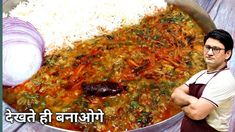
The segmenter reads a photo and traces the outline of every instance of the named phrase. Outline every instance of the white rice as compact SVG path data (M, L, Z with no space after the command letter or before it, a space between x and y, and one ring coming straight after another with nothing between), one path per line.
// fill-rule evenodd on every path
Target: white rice
M105 33L101 28L108 32L112 31L118 28L123 25L128 25L137 24L144 15L154 13L156 9L165 8L167 4L164 0L28 0L28 2L23 2L19 4L16 8L10 11L9 16L13 17L17 17L21 19L29 22L33 24L38 30L44 38L47 52L56 48L67 46L72 46L72 42L81 40L85 40L97 35Z

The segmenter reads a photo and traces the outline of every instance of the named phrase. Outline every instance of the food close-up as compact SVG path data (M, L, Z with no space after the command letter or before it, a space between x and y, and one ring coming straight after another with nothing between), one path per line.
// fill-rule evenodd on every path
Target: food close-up
M44 6L46 7L45 1L30 0L27 2L23 2L7 13L3 13L3 64L3 101L12 108L18 112L28 112L32 109L38 114L48 109L53 113L51 122L46 123L46 125L67 130L84 131L122 131L133 130L149 126L161 122L174 116L181 111L180 107L173 103L171 99L171 95L174 89L182 84L193 75L206 68L203 58L203 39L206 32L197 22L192 16L177 6L165 3L164 7L157 8L157 2L150 8L147 3L144 10L152 10L147 13L135 14L139 19L128 19L128 15L124 16L115 14L118 11L105 13L99 10L102 6L97 5L97 12L94 8L88 11L87 7L95 7L94 3L89 6L79 6L78 11L67 14L64 18L57 14L53 14L54 10L62 10L61 13L65 10L69 10L66 5L64 9L49 8L42 14L46 16L48 11L49 17L41 17L38 10ZM67 120L60 122L57 121L56 113L78 113L87 112L91 109L95 111L100 109L104 114L103 121L85 122L71 122ZM117 0L112 2L106 2L107 7L113 6L117 8L114 4L118 4ZM116 18L116 15L121 19L111 19L106 17ZM40 121L39 116L36 116L36 121ZM55 16L50 20L47 19L51 16ZM130 13L129 17L135 18ZM164 1L159 0L159 4ZM44 20L44 24L39 22ZM79 18L75 18L77 14Z

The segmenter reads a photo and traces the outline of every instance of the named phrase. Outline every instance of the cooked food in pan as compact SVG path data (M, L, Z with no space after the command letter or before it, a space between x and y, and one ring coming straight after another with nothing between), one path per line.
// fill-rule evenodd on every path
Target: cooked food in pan
M56 50L44 58L43 64L39 71L30 79L23 83L12 88L5 88L3 91L4 101L17 110L21 112L27 112L30 108L34 109L38 114L48 107L53 113L60 112L73 112L77 113L86 112L90 109L94 110L101 109L104 113L104 122L96 121L92 123L74 123L67 121L63 123L56 121L54 114L50 125L70 130L91 131L120 131L136 129L160 122L176 114L181 110L170 101L170 96L173 89L181 84L192 75L205 67L202 54L203 40L204 34L202 30L194 21L190 16L173 6L169 6L166 10L160 11L154 15L144 17L138 25L127 26L116 30L111 33L103 35L84 41L74 42L74 48L65 48Z

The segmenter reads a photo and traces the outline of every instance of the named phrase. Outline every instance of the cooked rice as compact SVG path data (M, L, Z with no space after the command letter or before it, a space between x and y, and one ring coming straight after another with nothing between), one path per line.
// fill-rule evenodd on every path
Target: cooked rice
M67 46L72 46L72 42L81 40L85 40L97 35L99 35L116 29L123 25L138 24L139 20L147 14L152 14L158 9L166 7L166 2L163 0L85 0L28 0L28 2L22 2L14 9L10 11L9 16L13 17L17 17L23 20L31 22L38 30L44 38L47 52L51 51L55 48Z

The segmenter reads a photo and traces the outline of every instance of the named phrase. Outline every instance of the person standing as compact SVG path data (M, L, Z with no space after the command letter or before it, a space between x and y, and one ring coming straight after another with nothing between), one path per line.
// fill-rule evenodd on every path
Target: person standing
M227 61L231 58L232 54L233 46L233 40L231 36L227 31L220 29L215 29L207 34L204 38L204 59L207 66L207 69L199 72L194 75L184 84L180 86L175 89L171 96L172 100L178 105L179 105L184 113L185 114L181 124L181 132L187 132L191 131L196 132L209 132L224 131L228 131L229 127L229 120L231 117L232 111L232 107L235 96L235 79L231 72L227 66Z

